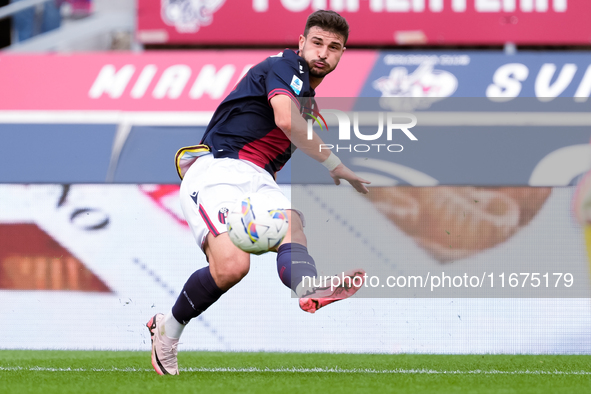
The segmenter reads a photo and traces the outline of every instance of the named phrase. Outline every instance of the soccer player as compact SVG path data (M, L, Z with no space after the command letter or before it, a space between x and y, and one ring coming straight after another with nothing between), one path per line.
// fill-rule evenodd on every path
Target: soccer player
M329 303L352 296L360 287L351 284L363 283L364 271L360 269L346 272L342 286L332 290L328 288L305 288L301 277L315 277L317 273L313 258L308 254L302 213L290 209L290 202L282 193L275 181L275 175L289 159L294 146L324 165L337 186L343 178L359 192L367 194L366 181L344 166L334 153L318 149L322 141L316 134L308 141L306 120L302 117L299 98L314 97L314 90L330 72L334 70L344 52L349 30L348 22L336 12L320 10L313 13L308 17L304 32L299 38L299 51L286 50L252 67L216 110L207 128L200 145L184 148L176 154L177 169L182 180L180 191L181 207L194 236L206 255L209 265L196 271L190 277L169 314L155 314L147 324L152 340L152 364L158 374L178 374L177 345L183 329L191 319L197 317L247 274L250 267L250 255L234 245L226 232L225 215L228 209L248 193L262 192L287 209L289 229L285 238L277 249L277 268L281 281L300 297L299 303L302 310L313 313Z

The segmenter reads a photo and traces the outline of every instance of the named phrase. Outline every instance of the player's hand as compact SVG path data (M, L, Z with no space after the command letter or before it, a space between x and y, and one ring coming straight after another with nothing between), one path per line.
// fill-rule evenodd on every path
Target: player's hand
M333 178L335 185L340 185L340 179L343 179L347 181L359 192L366 195L369 191L365 185L372 183L368 181L359 177L351 170L343 164L341 163L333 170L329 172L330 176Z

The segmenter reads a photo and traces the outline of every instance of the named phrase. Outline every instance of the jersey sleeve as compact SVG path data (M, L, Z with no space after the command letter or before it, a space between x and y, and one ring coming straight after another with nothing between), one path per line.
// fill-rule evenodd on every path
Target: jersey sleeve
M282 61L276 62L270 69L266 79L267 100L270 101L272 97L281 94L286 95L294 101L299 108L300 104L297 98L304 88L304 84L299 72L297 64L291 62L286 59Z

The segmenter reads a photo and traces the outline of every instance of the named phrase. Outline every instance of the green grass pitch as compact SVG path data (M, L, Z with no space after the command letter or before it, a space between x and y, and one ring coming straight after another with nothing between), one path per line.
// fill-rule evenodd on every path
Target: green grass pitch
M591 356L472 355L397 355L339 354L183 352L179 354L181 376L159 376L152 370L149 352L63 351L36 351L0 350L0 393L158 393L323 393L582 393L591 393Z

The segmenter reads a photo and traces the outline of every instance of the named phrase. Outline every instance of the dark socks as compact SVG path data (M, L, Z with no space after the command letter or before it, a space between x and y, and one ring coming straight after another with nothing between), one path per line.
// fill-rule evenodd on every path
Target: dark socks
M277 255L277 268L279 276L284 285L291 289L295 292L297 287L302 280L302 277L307 276L312 278L317 276L317 272L314 260L308 253L307 248L303 245L295 243L288 243L280 246Z
M209 265L199 270L195 271L187 281L182 291L172 309L172 313L174 317L179 323L186 324L193 318L198 316L221 297L224 292L216 284L210 272Z

